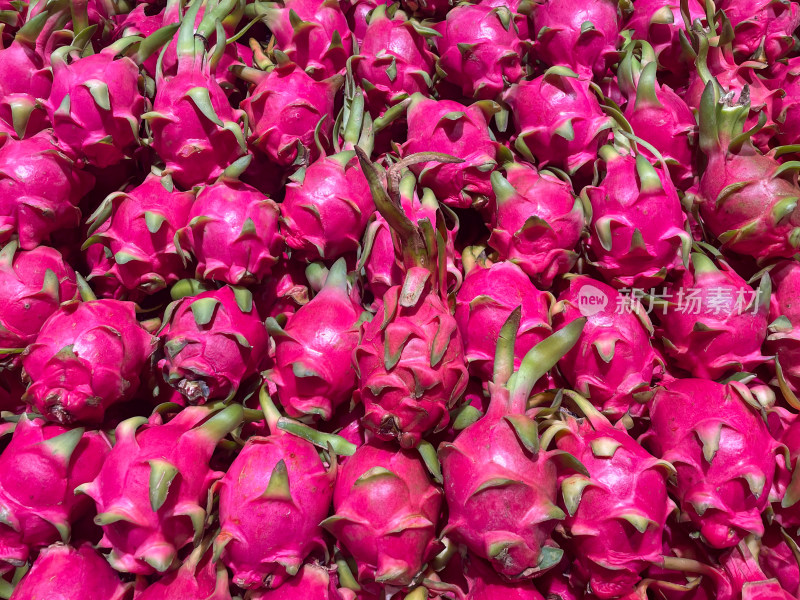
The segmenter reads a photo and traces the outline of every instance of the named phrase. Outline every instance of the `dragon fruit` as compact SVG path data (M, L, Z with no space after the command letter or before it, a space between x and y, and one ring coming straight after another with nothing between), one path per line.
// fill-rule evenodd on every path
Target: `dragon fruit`
M523 81L510 87L502 97L511 108L517 132L515 148L531 162L535 162L540 168L550 165L563 169L573 174L595 158L599 147L605 142L612 120L603 113L597 100L590 90L589 81L580 78L566 67L551 67L542 75L531 81Z
M54 30L64 25L68 17L63 8L54 6L53 13L43 12L29 19L22 28L17 31L12 41L5 48L0 40L0 108L0 133L6 133L18 139L29 137L49 126L46 112L40 102L49 96L52 82L52 70L38 50L39 43L48 41ZM4 19L0 16L0 30ZM6 12L0 9L0 15Z
M582 77L602 77L618 57L616 49L620 37L621 23L621 10L617 0L592 0L581 5L579 11L570 0L545 0L533 5L532 17L535 25L534 31L536 55L546 64L552 66L565 66L575 71Z
M69 542L72 524L91 511L91 503L73 494L75 488L95 478L112 447L104 433L86 432L81 428L69 429L60 425L52 424L32 415L22 415L13 430L13 436L0 457L0 502L3 506L5 517L0 529L0 560L4 565L23 566L31 552L58 541Z
M679 502L681 511L686 513L707 544L714 548L735 547L749 532L759 536L764 530L761 515L768 503L776 464L775 454L779 445L770 435L761 417L745 403L737 382L726 385L703 379L682 379L673 381L657 391L649 407L652 428L643 437L645 447L659 457L673 464L677 471L677 480L672 490Z
M218 290L203 292L198 295L177 300L166 309L164 324L159 334L163 344L163 356L157 363L167 383L182 393L189 402L201 404L209 400L232 398L240 387L254 377L261 361L267 350L268 340L267 331L253 304L251 293L247 289L227 287Z
M180 568L167 574L162 578L150 585L140 594L136 595L136 600L186 600L190 598L198 600L231 600L227 569L221 564L215 563L207 544L200 544L182 564Z
M738 0L723 0L718 4L733 28L734 38L732 43L734 56L741 61L752 59L772 64L782 58L792 50L795 44L792 36L795 30L800 24L800 8L796 3L771 0L761 0L754 2Z
M720 97L720 90L712 81L706 86L700 110L700 148L707 158L700 180L700 214L705 224L721 243L723 249L763 259L793 256L800 245L800 210L795 199L800 195L800 190L793 179L786 177L786 169L782 167L774 155L762 155L754 146L750 138L753 132L743 133L743 122L749 110L748 96L744 92L736 103L730 94Z
M271 273L283 246L283 239L279 231L280 210L277 204L254 188L237 180L224 178L214 184L202 188L193 204L186 220L187 225L178 231L178 239L182 249L197 261L196 278L222 282L234 285L244 285L260 282Z
M688 106L695 112L703 112L703 95L708 84L719 85L719 89L715 90L716 98L727 104L733 104L734 97L738 95L741 104L749 103L749 109L741 109L737 117L723 119L719 124L723 131L741 130L742 124L751 133L753 144L762 152L768 152L776 134L780 128L776 120L778 103L782 93L780 87L771 82L760 73L761 64L750 61L737 65L734 60L729 45L713 46L705 35L695 35L698 48L695 63L697 68L691 74L689 83L678 91ZM737 124L737 120L741 115L745 115L745 122ZM734 131L723 147L738 134ZM711 123L706 116L706 122Z
M28 573L19 583L10 597L14 600L36 600L44 597L50 600L71 600L75 598L114 600L122 600L129 596L129 585L124 585L105 559L92 548L90 544L85 544L76 549L62 544L54 544L41 552Z
M286 195L281 207L283 226L287 245L293 250L292 257L310 261L320 259L332 261L357 249L370 216L375 210L367 182L352 151L346 151L318 159L306 168L295 173L286 187Z
M20 248L29 251L44 242L50 241L53 233L63 229L77 228L81 215L78 205L80 198L90 190L95 180L91 175L76 168L72 160L60 151L50 129L27 139L18 141L11 139L0 147L0 244L5 244L13 235L17 236Z
M727 264L720 261L720 269L705 255L694 253L691 258L691 269L685 272L679 283L671 292L670 305L659 315L660 331L666 352L676 365L697 377L715 379L733 371L751 371L769 358L761 354L761 347L767 335L767 314L770 298L769 277L765 275L755 291Z
M125 192L116 192L108 196L89 219L89 237L83 247L100 242L112 259L110 269L101 275L113 277L123 288L153 294L187 275L182 260L174 241L176 231L188 222L190 210L195 199L194 192L182 192L172 189L170 182L154 171L139 185ZM91 275L90 279L100 275L99 271Z
M178 64L177 73L172 77L166 77L163 72L156 73L156 93L153 103L153 110L142 115L150 124L153 135L152 147L165 163L166 173L171 175L178 186L185 189L215 180L233 163L246 154L244 135L239 121L244 120L244 112L233 109L223 89L214 79L215 61L206 56L204 50L197 48L195 35L208 39L216 20L224 17L225 2L206 14L195 32L193 25L201 2L192 5L184 16L178 34L177 48Z
M402 261L397 259L398 251L395 242L402 243L401 239L393 239L392 230L388 221L377 211L367 228L362 245L363 251L359 264L363 264L369 289L377 299L381 299L389 288L402 283L404 276ZM417 181L412 173L406 172L397 187L397 201L411 221L420 223L427 218L432 224L437 218L437 211L441 210L443 214L447 213L445 220L446 229L445 254L447 285L448 291L453 291L459 288L463 276L455 246L459 225L457 217L445 206L440 205L430 189L423 190L421 199L417 193ZM401 163L389 167L388 173L394 173Z
M516 339L514 355L514 367L519 368L522 358L536 345L551 333L549 310L553 300L549 293L537 290L523 271L512 262L502 261L485 267L476 263L467 273L456 297L455 318L463 339L470 374L483 380L489 380L492 374L496 341L503 324L516 306L522 306L521 324Z
M355 293L351 290L347 277L345 259L339 259L328 274L325 285L315 297L290 317L284 329L275 321L267 321L275 344L275 367L272 378L277 386L280 402L289 416L317 415L326 420L330 419L337 407L350 400L357 383L351 364L351 356L359 342L359 328L362 311Z
M599 152L605 168L605 178L596 186L587 186L581 193L591 207L591 223L588 247L595 265L605 280L617 287L631 287L647 289L664 281L666 277L679 270L687 260L691 245L691 236L685 229L686 219L676 190L668 173L662 168L655 168L644 155L621 154L611 146L603 146Z
M435 40L440 57L438 64L439 69L445 72L447 83L460 87L462 96L480 99L496 99L507 86L520 80L524 74L522 63L527 53L526 44L520 38L510 10L505 7L494 8L489 6L464 4L448 12L446 19L433 28L442 35Z
M611 287L585 276L570 278L569 288L560 295L554 311L554 326L558 329L584 315L588 320L576 345L559 362L559 370L573 388L587 398L614 422L628 413L640 416L651 396L651 384L664 371L664 362L649 342L654 328L643 308L637 301L627 298Z
M215 553L234 573L233 584L246 589L279 587L298 572L309 554L326 552L320 522L328 515L336 476L335 459L323 459L311 442L283 430L280 416L262 388L262 403L270 436L251 436L219 483L219 516L221 531L215 542ZM314 436L324 440L325 436L315 431Z
M792 57L774 64L771 69L773 78L765 80L765 84L769 87L774 87L783 91L784 95L775 97L773 102L775 119L779 126L775 138L780 145L790 145L800 138L800 130L797 125L800 114L800 57Z
M507 163L503 165L506 175L505 179L498 170L492 174L491 179L496 201L496 209L488 242L503 260L508 260L516 264L542 288L549 288L557 276L567 272L574 266L578 256L575 250L584 228L585 217L582 204L573 194L571 185L545 170L538 171L533 166L523 163Z
M77 422L100 423L109 406L132 399L138 388L142 372L156 348L157 341L136 319L134 303L114 300L94 300L83 302L77 301L64 302L45 322L36 339L22 354L24 377L30 384L23 398L49 419L64 424Z
M758 561L761 568L768 577L778 579L783 589L797 596L800 592L800 567L797 556L798 549L797 543L792 536L778 526L773 525L767 528L758 548Z
M413 94L407 113L408 127L408 140L402 147L403 157L424 152L439 152L463 159L459 163L430 161L413 164L410 169L418 176L420 185L431 188L438 199L446 205L458 208L467 208L474 204L479 206L487 204L493 197L489 176L496 165L496 145L491 136L488 125L488 116L494 109L493 104L481 101L466 106L454 101L429 99L420 94Z
M619 423L614 427L588 402L576 394L568 393L584 415L584 420L568 417L547 435L554 435L556 447L576 457L588 472L588 476L581 474L571 475L561 480L563 499L567 515L562 525L575 560L572 577L577 581L587 584L594 596L601 598L615 598L633 592L642 572L661 556L663 529L667 516L675 507L667 495L667 478L675 473L673 466L650 455L633 439Z
M106 168L132 156L139 143L138 134L141 116L144 112L145 101L139 89L139 62L157 50L164 41L175 32L173 27L156 33L147 43L141 43L135 56L129 57L123 54L130 50L136 38L126 38L105 48L99 53L81 57L77 48L66 48L52 54L53 77L52 90L45 104L49 119L60 144L69 154L100 168Z
M401 292L401 286L392 287L386 292L372 321L363 325L359 344L354 354L362 400L366 409L364 424L382 439L397 438L402 447L415 447L427 431L445 427L449 421L448 409L459 399L467 384L467 368L464 361L463 344L457 324L441 297L421 280L428 274L410 270L402 287L412 289L417 302L410 303ZM413 290L417 283L423 290Z
M680 36L685 34L685 25L681 11L681 3L676 0L636 0L633 13L629 15L624 28L630 30L633 39L646 40L653 48L658 62L659 76L664 76L675 82L683 81L688 75L690 63L686 58L685 53L681 46ZM697 20L705 21L706 13L699 0L689 0L687 4L689 19L692 24Z
M275 37L276 47L287 55L289 59L318 81L337 74L343 73L347 59L352 54L353 42L352 35L339 3L322 0L283 0L282 7L274 7L263 9L263 19Z
M16 242L10 242L0 250L0 325L0 356L7 353L14 363L14 356L34 341L43 324L58 308L61 303L76 299L78 291L75 273L57 250L43 246L26 251L19 251Z
M129 12L118 17L118 23L113 34L113 40L118 41L131 36L148 37L160 28L165 28L179 25L182 17L180 0L167 0L164 7L161 3L138 4ZM239 80L228 68L233 65L240 65L243 61L252 64L251 51L239 43L231 42L225 45L224 52L220 58L216 70L212 75L226 93L236 89ZM167 77L175 76L178 69L177 40L173 39L162 46L166 46L162 53L150 56L141 61L145 73L152 78L156 79L158 60L160 56L162 73ZM225 17L221 11L217 11L226 37L233 37L244 13L242 3L234 2L232 11ZM205 15L205 5L200 7L195 19L195 27L200 26ZM216 42L216 33L213 31L208 43ZM227 1L226 6L230 7L231 3Z
M248 97L241 101L241 107L246 113L251 131L248 142L251 148L264 154L271 160L286 168L294 163L314 160L320 155L314 137L319 136L321 144L327 145L332 135L334 120L334 98L343 81L338 75L324 81L315 81L296 64L283 60L265 73L252 69L243 69L240 74L255 86Z
M253 299L259 314L267 318L287 318L294 313L301 307L309 302L309 288L305 272L306 265L290 259L285 252L272 269L272 276L268 278L258 286L253 286Z
M800 433L800 421L795 414L781 407L774 407L769 414L770 432L777 441L785 446L786 450L785 454L778 456L778 467L775 480L775 495L780 498L780 502L773 505L775 513L774 520L793 535L800 527L800 492L800 476L797 469L798 459L800 455L800 444L798 444L798 433Z
M498 598L503 598L509 600L545 600L530 580L511 583L497 574L487 562L474 556L468 554L464 563L464 575L467 579L468 594L464 595L459 588L455 596L461 600L494 600ZM443 598L450 597L443 594Z
M144 575L167 571L176 559L179 550L202 535L206 518L205 506L211 484L224 474L209 469L209 462L217 443L242 423L242 407L234 404L220 411L199 407L186 407L167 423L157 411L148 420L138 416L120 423L115 430L115 445L96 478L78 489L96 502L98 514L94 522L102 527L104 535L99 546L112 549L108 560L116 570Z
M359 447L341 468L337 478L333 498L334 514L321 524L331 532L356 561L359 580L406 587L414 582L426 562L432 558L442 546L436 539L436 527L442 502L442 490L432 484L422 459L414 450L398 449L387 443L373 441Z
M660 84L657 80L657 65L651 48L642 44L642 61L637 60L631 51L627 52L618 70L618 78L627 98L627 102L624 114L636 135L653 146L660 153L667 165L675 186L684 191L693 183L693 150L696 144L696 120L690 108L669 86ZM651 161L656 157L643 145L639 145L639 151Z
M489 383L490 404L485 416L463 430L453 442L440 444L438 451L442 469L449 521L442 533L455 542L466 545L472 553L491 562L497 572L510 579L523 579L538 575L558 564L564 552L548 537L565 513L556 505L557 467L584 469L564 452L540 449L536 423L526 414L527 400L534 385L578 339L584 321L576 320L538 344L524 357L519 371L514 374L514 347L521 311L519 307L513 311L504 325L498 339L493 381Z
M361 44L359 53L350 59L351 67L354 76L364 88L368 106L373 116L377 117L386 106L392 106L417 92L426 94L431 86L436 56L429 50L426 39L436 33L409 18L400 10L390 17L386 15L386 6L380 5L373 10Z
M339 600L339 595L330 595L331 587L331 578L328 571L324 566L313 563L306 563L300 570L297 575L284 583L278 588L270 590L259 590L252 593L249 600L295 600L299 598L306 598L316 600Z
M775 354L778 362L782 368L781 374L792 393L800 394L800 305L797 300L800 292L800 264L792 259L777 263L770 273L773 292L770 301L770 323L766 347L771 354Z
M359 344L354 353L353 360L359 380L360 397L365 407L364 425L383 440L395 438L405 448L416 447L424 434L434 429L442 430L450 421L448 411L465 391L468 377L462 341L456 321L451 314L445 298L444 263L440 264L440 251L434 237L433 222L427 217L414 224L383 187L376 171L364 151L357 147L362 168L369 182L375 204L403 244L396 242L405 271L404 284L391 287L377 303L377 313L372 320L362 326Z

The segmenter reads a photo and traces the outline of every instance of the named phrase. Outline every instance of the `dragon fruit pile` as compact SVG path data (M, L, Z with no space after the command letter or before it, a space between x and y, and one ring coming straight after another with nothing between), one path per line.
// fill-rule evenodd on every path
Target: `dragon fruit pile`
M19 600L783 600L800 598L800 4L792 0L561 0L0 0L0 598Z

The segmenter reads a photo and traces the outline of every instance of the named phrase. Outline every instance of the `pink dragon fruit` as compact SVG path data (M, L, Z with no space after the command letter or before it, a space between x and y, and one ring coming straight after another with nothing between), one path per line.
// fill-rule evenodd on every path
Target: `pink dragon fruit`
M462 600L495 600L500 597L509 600L545 600L544 596L536 589L531 581L509 582L503 578L485 561L473 556L468 556L464 569L464 573L468 580L468 593Z
M108 196L89 219L89 237L83 247L99 242L113 259L110 268L101 275L113 277L123 288L151 294L161 290L187 274L174 239L177 230L188 222L190 210L195 199L194 192L182 192L172 189L170 181L154 171L139 185L125 192L116 192ZM99 273L94 273L89 279L96 277Z
M169 572L162 578L150 585L140 594L136 595L136 600L186 600L190 599L203 600L232 600L229 588L228 573L224 565L214 562L206 544L200 544L188 557L177 570Z
M779 445L770 435L761 417L744 402L739 383L724 385L704 379L683 379L673 381L657 391L649 407L651 427L643 438L645 447L659 457L673 464L677 471L677 480L672 490L680 505L681 511L687 514L707 544L715 548L735 547L749 532L759 536L764 530L761 515L768 503L776 462L775 454Z
M243 589L277 588L297 574L308 555L326 552L320 524L329 512L336 472L335 459L327 459L327 466L312 443L284 430L284 422L262 388L262 404L270 435L250 437L219 484L219 516L221 531L215 542L215 553L234 572L233 583ZM313 431L312 436L324 445L330 437Z
M94 177L75 168L73 161L60 152L50 129L27 139L19 141L11 139L0 147L0 244L5 244L13 235L17 236L20 248L29 251L44 242L50 241L52 234L60 230L78 227L80 219L79 200L92 188Z
M174 28L155 35L159 38L145 45L146 51L133 59L127 56L117 57L130 48L135 38L126 38L90 56L70 58L70 53L61 50L52 55L53 81L51 93L45 105L59 143L69 154L100 168L106 168L132 156L139 143L138 134L141 116L144 112L145 101L139 89L139 67L136 61L143 59L145 54L154 53L168 36L174 33Z
M735 591L741 595L742 600L795 600L797 597L782 589L778 580L774 579L770 580L760 567L748 544L743 541L720 557L720 563L730 580Z
M358 375L360 396L365 408L364 425L382 439L397 439L401 446L408 448L417 446L425 432L444 429L450 420L448 411L465 391L468 377L462 341L456 321L451 314L445 298L444 264L440 265L440 253L431 228L439 219L424 218L414 224L382 186L379 175L361 148L356 147L361 166L369 182L375 204L392 229L397 239L395 245L405 270L404 282L389 289L377 304L377 313L371 322L362 325L360 342L353 355L353 362Z
M436 527L442 502L442 490L432 484L422 459L415 451L396 448L389 444L373 441L360 447L342 466L337 478L333 497L334 515L321 523L356 560L359 581L400 586L407 586L414 582L426 562L434 557L442 545L436 539Z
M800 57L791 57L783 61L777 62L771 65L771 78L764 80L767 87L783 90L783 96L776 96L773 103L775 120L779 124L775 137L779 145L790 145L800 138L800 130L798 124L800 117L800 66Z
M240 387L255 377L260 363L267 350L268 340L267 331L253 304L251 292L243 288L226 287L218 290L203 292L198 295L177 300L167 308L159 335L163 343L163 357L157 362L165 381L184 395L189 402L201 404L209 400L232 398Z
M472 553L491 562L497 572L510 579L524 579L539 575L559 563L563 553L550 538L550 534L565 514L556 504L557 466L584 470L561 451L540 450L536 424L526 413L527 400L534 385L578 339L584 321L576 321L537 344L524 358L519 371L511 378L514 367L514 346L521 310L516 307L505 323L498 339L493 381L489 383L490 404L485 416L463 430L453 442L440 444L438 451L442 469L449 521L442 534L457 543L466 545Z
M774 63L788 54L794 47L793 33L800 24L800 8L796 3L771 0L761 0L754 2L738 0L722 0L718 7L723 10L734 30L733 48L734 56L741 61L752 59L770 64Z
M536 55L547 65L569 67L583 77L602 77L618 57L616 49L620 37L621 23L621 9L617 0L591 0L581 5L579 11L570 0L545 0L533 5L532 17L535 25L534 31Z
M320 259L332 261L357 249L368 221L375 209L366 180L353 151L347 151L318 159L306 168L295 173L286 187L285 198L281 206L283 225L287 244L292 250L292 258L310 261Z
M767 333L767 314L770 297L769 278L765 274L758 289L754 290L726 263L720 261L720 269L705 255L694 253L691 259L691 270L685 272L678 285L672 289L669 306L659 315L660 331L666 352L673 360L674 364L698 377L710 379L718 378L732 371L750 371L769 359L760 352Z
M685 35L685 25L681 12L681 3L677 0L636 0L633 13L629 15L624 27L632 32L632 39L645 40L654 48L658 64L659 76L668 77L670 81L681 82L688 76L690 64L681 45L680 38L681 34ZM702 23L706 18L706 13L699 0L689 0L687 5L690 22L694 23L698 18Z
M30 384L23 398L49 419L64 424L79 422L100 423L109 406L132 399L138 388L141 375L156 347L157 340L137 322L134 303L114 300L81 301L64 302L45 322L35 340L22 355L23 376Z
M307 304L290 317L284 329L275 321L267 321L275 344L275 367L272 377L277 386L280 402L289 416L317 415L326 420L330 419L337 407L350 400L357 384L351 364L351 356L358 344L360 320L362 312L356 292L351 290L347 277L345 259L339 259L333 266L321 291Z
M194 202L189 213L186 226L178 230L178 239L182 249L197 260L196 278L222 282L234 285L245 285L260 282L271 273L283 246L283 239L279 231L280 210L277 204L254 188L237 180L224 178L214 184L203 188Z
M314 137L318 134L323 145L328 145L332 135L334 120L334 100L342 81L341 77L336 76L324 81L315 81L298 66L290 62L280 62L266 73L247 68L241 72L242 76L255 85L249 96L241 101L241 107L246 113L251 131L248 141L251 148L265 154L269 159L286 168L296 162L307 162L315 159L320 155Z
M260 315L277 319L283 315L287 318L309 302L309 287L305 273L305 264L298 261L292 261L284 252L272 270L272 276L257 286L253 286L253 300Z
M306 598L312 600L339 600L339 596L330 594L332 583L328 570L324 566L313 563L305 563L296 576L288 580L276 589L255 591L250 595L250 600L296 600L300 598Z
M213 181L223 174L226 168L246 154L244 135L239 121L244 120L244 112L232 108L224 91L214 78L215 62L204 55L205 51L197 49L195 35L207 39L213 30L215 20L224 17L215 10L208 12L195 32L193 27L201 2L191 6L183 18L178 35L177 47L178 63L177 73L172 77L166 77L163 72L156 73L156 92L152 110L142 116L149 122L153 135L152 147L165 163L166 173L171 175L178 186L187 190L196 185ZM218 8L225 8L224 2Z
M3 565L22 566L29 557L29 553L60 540L65 543L70 539L71 525L89 512L92 504L74 494L75 488L95 478L112 447L105 434L98 432L86 432L81 428L69 429L62 426L48 423L32 415L22 415L13 430L13 436L0 457L0 502L4 508L5 517L0 529L0 559Z
M794 260L779 261L770 272L773 292L770 301L770 317L769 334L766 346L769 352L776 355L776 359L782 368L780 375L793 393L800 394L800 304L797 300L800 289L800 263Z
M736 103L730 94L721 97L719 88L712 81L706 87L700 109L700 147L707 159L700 178L700 214L705 224L721 243L723 249L762 259L793 256L800 245L800 213L796 200L800 192L794 179L789 177L774 155L762 155L754 146L750 138L752 131L743 135L743 123L749 109L748 95L744 92Z
M168 0L163 8L161 3L139 3L129 13L118 16L118 22L113 35L113 40L118 41L131 36L147 37L159 29L178 25L181 21L181 0ZM220 86L228 93L236 88L239 80L228 68L233 65L240 65L248 56L252 65L251 51L240 43L230 42L226 46L215 71L212 75ZM176 76L178 68L177 40L173 39L166 44L166 49L161 53L147 57L141 62L144 70L150 78L156 79L158 58L161 57L161 68L165 77ZM235 3L232 11L226 16L223 9L216 12L222 24L226 37L234 37L243 14L242 4ZM200 26L205 15L205 6L201 6L195 18L195 27ZM216 43L216 32L212 32L208 44ZM230 8L231 3L224 3L225 8Z
M798 548L796 540L780 527L774 525L767 528L758 548L758 561L761 568L767 577L778 579L782 588L796 596L800 595L800 567L797 556Z
M416 92L426 94L431 86L436 56L429 50L426 39L436 33L409 18L399 10L391 17L387 17L385 5L380 5L373 10L358 53L350 61L354 77L364 88L369 108L373 116L377 117L386 106L392 106Z
M219 412L202 407L186 407L166 424L157 411L147 420L138 416L120 423L115 432L115 445L96 478L78 489L95 501L98 511L95 523L102 526L104 535L99 546L112 549L108 560L116 570L139 574L163 573L170 568L179 550L202 535L206 518L205 506L211 484L224 474L209 469L209 462L217 443L241 423L243 413L240 405L233 404Z
M591 224L588 248L602 277L616 287L631 287L647 289L662 282L675 271L680 271L688 259L691 246L691 236L685 229L686 219L676 190L663 166L656 169L644 155L619 154L612 146L603 146L599 152L605 167L605 178L596 186L587 186L581 193L591 208Z
M800 433L800 420L797 415L781 407L774 407L769 414L770 431L773 437L787 449L784 455L778 455L778 468L776 474L774 495L780 499L780 503L775 503L772 508L775 512L774 519L778 524L794 535L800 527L800 476L797 469L798 459L800 455L800 445L797 438Z
M740 105L749 101L749 108L744 108L740 111L747 119L742 123L737 123L737 118L723 119L712 129L720 128L724 131L741 130L743 125L751 134L754 146L763 152L768 151L779 128L776 121L778 100L782 94L780 87L771 82L760 73L761 64L750 61L738 65L734 62L729 45L709 47L709 41L705 35L696 35L698 50L695 61L696 69L692 71L688 85L678 91L688 106L695 112L714 111L702 108L704 92L708 84L719 85L719 89L715 90L716 100L707 104L711 107L718 100L728 105L733 104L734 97L738 95ZM734 131L728 142L738 134ZM712 122L701 116L700 121ZM732 148L732 153L739 148ZM720 146L725 147L726 141Z
M454 4L454 0L403 0L401 4L409 13L415 13L424 17L433 17L440 19L444 17Z
M362 246L363 250L359 264L363 264L369 289L376 299L381 299L391 286L402 284L404 277L402 261L397 258L398 252L395 242L402 245L403 240L393 238L391 226L380 213L376 212L367 228ZM401 177L397 192L397 201L411 221L419 223L427 219L432 223L436 221L439 209L451 218L445 218L446 231L445 248L446 275L448 292L459 288L462 280L462 271L455 247L456 238L459 230L458 218L445 206L440 205L430 189L423 190L422 199L416 194L417 182L413 174L406 172L405 176ZM401 162L388 168L387 177L394 177Z
M30 15L23 27L17 31L12 41L4 47L0 38L0 113L0 134L6 133L18 139L29 137L49 126L46 112L41 104L41 100L49 97L52 80L52 70L43 58L42 45L48 41L54 32L66 23L68 15L63 6L53 5L53 12L43 12L35 16ZM3 19L0 15L0 29L2 29ZM8 14L0 8L0 14ZM3 29L4 34L9 30Z
M653 146L660 153L667 165L673 181L678 188L685 191L692 183L694 178L692 167L696 142L696 120L690 108L669 86L660 84L657 79L657 65L651 49L642 42L642 63L633 56L632 50L627 53L618 70L618 77L627 99L624 115L636 135ZM651 161L656 157L643 145L638 145L639 151Z
M372 321L363 325L360 341L354 355L358 375L361 398L366 408L364 424L382 439L397 438L402 447L415 447L426 432L445 427L449 421L448 409L458 400L466 387L467 375L462 340L455 320L439 294L423 281L428 277L418 267L408 271L404 285L392 287L386 292ZM413 289L416 283L423 289L414 291L415 302L411 304L400 290Z
M582 584L587 584L596 598L616 598L633 592L642 572L661 557L663 529L667 516L675 507L667 495L667 478L675 473L673 466L650 455L633 439L619 423L614 427L588 402L576 394L567 392L586 417L580 420L570 417L555 426L553 433L557 448L574 456L588 470L588 475L578 474L562 478L561 485L566 516L563 525L574 559L572 577Z
M414 93L407 111L408 129L408 140L402 147L403 157L423 152L439 152L461 158L462 162L450 163L429 161L413 164L410 169L418 176L420 185L431 188L438 199L446 205L458 208L467 208L474 204L481 206L494 199L489 178L496 165L496 145L491 136L488 125L488 115L495 109L491 103L478 102L466 107L458 102L447 100L437 101Z
M75 273L56 249L40 246L28 251L18 251L16 242L10 242L0 250L0 323L0 356L7 353L14 363L14 356L34 341L43 324L58 308L61 303L76 299L78 291Z
M467 273L456 297L455 318L464 341L465 353L471 375L487 381L492 375L496 342L504 323L515 307L522 306L520 329L516 338L514 357L514 368L519 368L522 358L536 345L552 332L549 313L553 298L549 293L537 290L523 271L512 262L502 261L485 267L476 263Z
M289 57L289 59L307 72L317 81L344 72L346 61L352 52L353 44L352 35L339 3L322 0L283 0L281 8L263 8L264 20L275 37L276 47Z
M43 598L50 600L71 600L78 598L113 600L123 600L129 596L129 585L124 585L105 559L92 548L90 544L85 544L76 549L62 544L54 544L41 552L29 571L16 587L11 597L14 600L35 600Z
M595 159L598 149L606 140L612 120L603 113L597 100L590 90L589 81L579 78L575 73L564 67L551 67L542 75L531 81L523 81L510 87L504 94L504 99L510 106L517 132L515 148L531 162L535 162L540 168L549 165L564 169L572 174L591 161Z
M640 303L624 296L609 286L585 276L577 276L570 280L569 288L560 295L554 311L554 326L558 329L584 315L587 319L586 325L575 347L559 361L559 370L573 388L587 398L614 422L629 412L639 417L645 409L644 403L651 398L651 383L664 371L664 362L649 342L654 328Z
M517 83L524 75L522 63L527 53L526 44L520 38L511 11L505 7L494 8L489 6L464 4L449 11L445 20L437 24L434 29L442 35L435 40L440 57L437 67L446 73L446 81L458 87L463 96L481 99L496 99L509 84Z
M498 252L501 259L510 261L518 265L543 289L549 288L557 276L567 272L574 266L578 256L575 250L584 228L585 218L582 204L573 194L571 185L545 170L537 171L533 166L523 163L507 163L503 165L506 175L506 179L497 171L492 174L491 179L496 201L496 209L488 244Z

